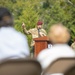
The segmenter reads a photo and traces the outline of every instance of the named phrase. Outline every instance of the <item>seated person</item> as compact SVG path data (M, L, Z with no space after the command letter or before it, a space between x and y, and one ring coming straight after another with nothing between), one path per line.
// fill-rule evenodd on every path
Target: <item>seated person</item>
M53 45L52 48L48 49L50 48L42 50L37 57L37 59L41 64L42 68L45 69L55 60L59 58L70 57L75 57L75 53L72 48L67 45L67 41L68 42L70 38L70 34L68 29L64 26L61 24L55 24L51 26L49 31L48 36Z
M27 41L26 36L25 36L19 32L18 32L12 27L14 26L13 23L13 16L12 15L7 8L1 7L0 8L0 63L1 61L2 60L9 59L24 58L30 55L29 48Z
M72 48L75 52L75 38L74 41L71 45Z

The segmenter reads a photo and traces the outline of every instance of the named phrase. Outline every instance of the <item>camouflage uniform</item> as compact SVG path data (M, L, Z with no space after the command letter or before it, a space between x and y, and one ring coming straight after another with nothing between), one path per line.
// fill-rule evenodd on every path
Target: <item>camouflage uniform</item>
M38 33L38 29L37 28L33 28L28 30L27 31L25 27L24 29L24 33L27 34L31 34L33 39L32 38L31 46L34 46L35 42L33 40L34 38L38 38L39 37L39 33L40 33L40 37L46 36L48 34L46 32L42 27Z
M75 51L75 42L74 43L73 42L71 46Z

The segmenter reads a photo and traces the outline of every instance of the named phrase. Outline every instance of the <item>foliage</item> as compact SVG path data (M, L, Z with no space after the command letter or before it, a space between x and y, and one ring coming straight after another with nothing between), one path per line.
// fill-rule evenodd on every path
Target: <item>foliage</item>
M47 32L48 32L49 27L53 24L56 23L60 22L62 23L69 28L71 32L71 34L72 40L71 38L72 42L75 37L75 25L74 27L75 21L75 0L0 0L0 6L3 6L9 8L12 13L15 19L15 28L19 31L23 33L22 27L21 26L23 21L26 25L27 29L29 29L35 27L38 20L41 19L44 23L43 27L44 27ZM29 42L30 45L31 38L30 34L28 37L27 35Z

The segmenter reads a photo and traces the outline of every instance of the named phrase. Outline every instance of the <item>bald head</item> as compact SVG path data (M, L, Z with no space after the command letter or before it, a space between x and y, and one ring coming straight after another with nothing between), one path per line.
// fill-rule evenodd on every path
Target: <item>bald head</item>
M51 26L49 31L48 36L50 40L53 44L58 43L58 44L63 43L67 43L68 42L70 38L70 34L68 28L67 28L61 24L55 24Z

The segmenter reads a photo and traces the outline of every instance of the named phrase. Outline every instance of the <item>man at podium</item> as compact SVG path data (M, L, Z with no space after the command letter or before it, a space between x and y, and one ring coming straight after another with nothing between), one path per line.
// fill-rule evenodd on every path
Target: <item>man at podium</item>
M31 34L32 35L32 39L31 45L33 53L34 53L34 46L35 42L33 40L35 38L42 37L47 35L46 31L42 28L43 22L39 20L37 23L36 27L28 30L27 30L24 22L22 25L22 27L25 34Z

